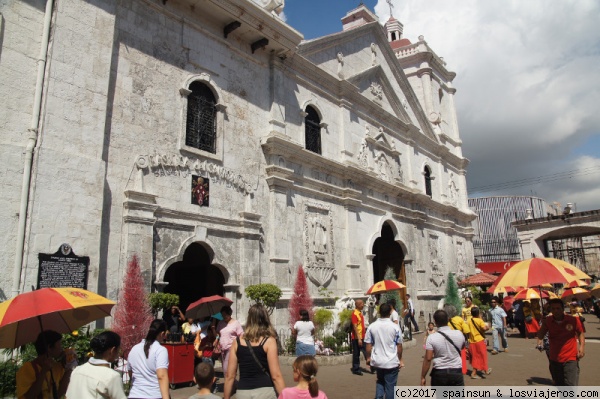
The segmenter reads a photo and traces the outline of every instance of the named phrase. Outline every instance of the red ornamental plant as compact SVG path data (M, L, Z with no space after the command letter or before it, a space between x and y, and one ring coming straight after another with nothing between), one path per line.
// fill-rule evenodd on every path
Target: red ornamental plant
M313 312L313 301L310 295L308 286L305 274L301 265L299 265L296 280L294 287L294 291L288 306L290 313L290 326L293 326L300 318L299 311L303 309L308 310L310 319L312 320Z
M121 336L121 347L123 351L123 357L126 358L133 346L145 338L148 331L149 326L153 319L152 311L147 298L148 293L146 292L137 255L133 255L128 264L119 299L115 308L113 319L112 329Z

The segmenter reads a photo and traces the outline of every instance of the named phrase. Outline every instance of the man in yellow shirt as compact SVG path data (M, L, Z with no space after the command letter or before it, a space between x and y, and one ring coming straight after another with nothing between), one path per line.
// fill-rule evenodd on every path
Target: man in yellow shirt
M465 306L462 310L462 316L464 321L469 322L471 318L471 311L473 307L472 301L471 297L466 297L465 300Z
M366 347L363 342L366 330L365 331L364 317L361 310L364 308L364 301L358 298L355 302L355 309L352 314L351 318L352 328L352 332L351 336L352 340L352 374L361 375L363 374L360 368L360 353L362 352L366 360L367 357L366 352Z
M62 340L61 334L51 330L47 330L40 333L35 343L35 346L38 357L32 361L24 363L18 371L16 376L17 390L17 398L22 399L36 399L40 398L47 399L54 399L63 397L66 392L70 378L71 370L65 370L64 366L55 360L63 355Z

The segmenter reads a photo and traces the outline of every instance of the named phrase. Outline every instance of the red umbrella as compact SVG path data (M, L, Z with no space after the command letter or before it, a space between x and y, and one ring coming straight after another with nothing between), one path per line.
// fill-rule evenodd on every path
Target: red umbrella
M69 333L84 325L96 320L109 316L112 308L116 303L97 294L80 288L64 287L60 288L45 288L21 294L0 304L0 348L15 348L34 341L42 330L53 330L60 333Z
M201 319L212 315L220 311L223 306L227 306L232 304L232 300L218 295L212 295L214 296L205 297L189 305L187 309L185 314L186 318Z
M391 291L400 290L407 287L405 285L397 281L391 280L382 280L372 285L365 294L370 295L378 294Z

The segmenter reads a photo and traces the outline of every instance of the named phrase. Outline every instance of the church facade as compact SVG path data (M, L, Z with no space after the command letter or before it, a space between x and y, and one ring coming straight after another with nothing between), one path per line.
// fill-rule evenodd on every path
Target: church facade
M212 0L136 0L128 2L105 0L11 0L2 12L4 23L0 64L2 160L7 169L0 177L2 186L0 288L5 299L39 284L41 256L67 247L79 256L88 256L86 288L117 300L129 258L138 255L148 290L178 293L183 307L203 296L219 294L234 300L234 316L243 320L249 303L243 292L249 284L276 283L285 293L273 319L281 327L287 323L286 309L298 267L304 267L313 298L362 297L370 284L381 279L389 266L405 284L419 311L433 312L443 296L448 272L463 276L473 272L472 214L467 205L465 172L468 162L462 155L451 81L455 77L421 37L414 45L402 37L402 25L392 17L383 27L363 4L345 15L341 32L309 41L279 18L284 1Z

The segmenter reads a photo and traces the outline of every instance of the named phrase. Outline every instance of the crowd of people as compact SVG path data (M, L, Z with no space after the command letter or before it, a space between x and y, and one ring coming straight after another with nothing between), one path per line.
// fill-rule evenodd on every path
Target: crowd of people
M224 374L224 397L270 399L327 398L318 388L316 377L318 366L315 356L315 327L306 309L300 310L299 319L293 326L297 358L292 368L296 387L286 389L279 362L277 336L265 306L257 304L250 307L244 327L232 317L232 309L225 305L219 313L201 321L189 319L182 323L183 314L175 306L166 316L151 323L145 338L130 350L127 360L127 369L132 381L128 398L169 399L169 356L163 344L169 334L175 334L181 328L184 339L193 342L197 359L194 365L194 380L200 390L189 399L214 399L215 381L214 359L220 358ZM579 361L585 354L584 328L578 306L571 307L569 315L565 313L561 299L551 299L544 311L532 301L514 301L507 310L506 303L494 296L490 302L489 323L483 321L480 309L467 297L460 315L454 306L448 304L435 312L425 331L421 384L426 385L428 376L430 385L463 386L465 375L475 380L490 375L486 332L491 329L493 341L490 355L508 352L507 329L511 324L520 329L519 321L523 321L524 337L536 337L539 350L546 351L553 383L561 386L578 385ZM76 367L69 367L53 360L64 353L61 335L53 331L42 331L35 343L37 358L22 365L17 374L17 398L24 398L126 398L121 375L111 367L121 355L121 337L112 331L103 331L89 342L94 354L86 363ZM351 318L352 374L361 375L360 356L362 352L371 373L376 374L375 398L394 399L394 391L403 362L403 333L394 300L379 305L379 317L366 327L363 313L364 301L357 299ZM414 317L405 315L405 324L413 323Z

